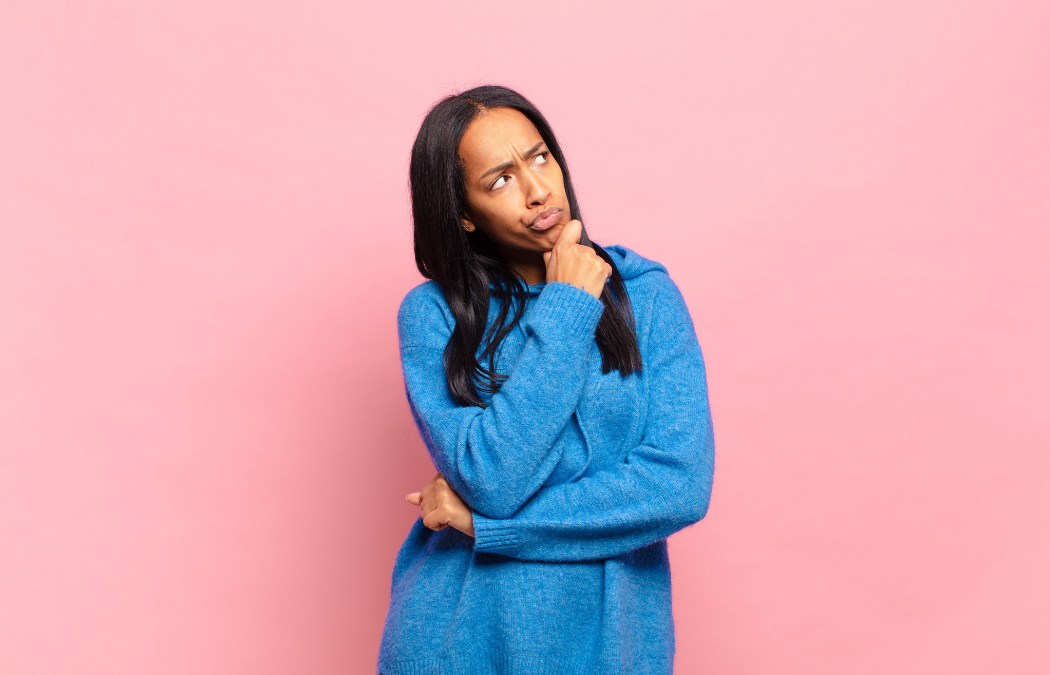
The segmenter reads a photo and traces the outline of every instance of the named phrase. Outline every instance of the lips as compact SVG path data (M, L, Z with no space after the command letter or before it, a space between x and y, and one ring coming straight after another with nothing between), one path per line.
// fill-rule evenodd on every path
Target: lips
M562 207L551 207L540 212L533 220L528 227L535 231L544 231L554 226L560 219L560 215L562 211Z

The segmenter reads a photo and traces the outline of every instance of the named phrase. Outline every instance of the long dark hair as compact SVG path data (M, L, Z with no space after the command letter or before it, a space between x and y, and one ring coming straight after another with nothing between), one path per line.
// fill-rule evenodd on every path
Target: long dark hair
M507 376L497 372L496 358L500 343L523 317L528 292L519 276L500 258L492 241L478 229L468 234L460 222L467 207L465 171L457 150L469 124L484 110L507 107L521 112L532 122L561 169L572 219L582 219L565 158L549 124L536 107L519 93L502 86L480 86L446 98L436 104L426 115L412 148L410 174L416 264L421 274L441 286L456 323L444 353L444 366L451 395L462 405L486 406L478 392L496 393ZM611 278L600 294L604 309L596 330L596 342L601 352L603 373L616 369L624 376L641 369L642 363L635 332L631 303L621 275L608 253L590 241L584 228L579 244L588 245L613 268ZM486 333L490 297L500 300L497 318ZM484 341L485 349L477 354Z

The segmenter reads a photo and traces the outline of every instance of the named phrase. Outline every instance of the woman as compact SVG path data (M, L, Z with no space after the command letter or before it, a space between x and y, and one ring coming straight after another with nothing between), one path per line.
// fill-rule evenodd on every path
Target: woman
M675 651L666 537L706 515L712 485L714 450L703 359L685 302L663 266L620 246L598 247L586 236L564 157L546 120L532 104L512 90L486 85L443 99L426 116L413 147L410 168L416 262L427 281L409 292L398 311L400 350L410 409L439 474L421 492L406 497L422 511L396 558L378 668L385 675L520 673L671 673Z

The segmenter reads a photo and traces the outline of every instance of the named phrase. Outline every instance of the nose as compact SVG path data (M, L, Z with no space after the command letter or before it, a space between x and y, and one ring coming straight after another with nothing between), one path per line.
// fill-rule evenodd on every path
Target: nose
M522 181L526 202L529 207L536 206L541 206L546 203L552 192L550 185L544 178L531 169L526 171Z

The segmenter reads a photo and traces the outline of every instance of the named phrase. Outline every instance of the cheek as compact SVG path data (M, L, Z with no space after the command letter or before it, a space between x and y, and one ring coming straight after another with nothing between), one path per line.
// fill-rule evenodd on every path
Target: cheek
M489 237L498 240L502 240L514 235L518 229L516 225L520 215L512 206L512 199L507 199L507 194L487 199L483 209L477 209L482 221L479 225Z
M555 165L550 173L550 178L553 189L557 191L560 195L565 195L564 178L559 166Z
M516 183L492 197L488 206L493 221L508 227L520 221L524 202L524 196Z

